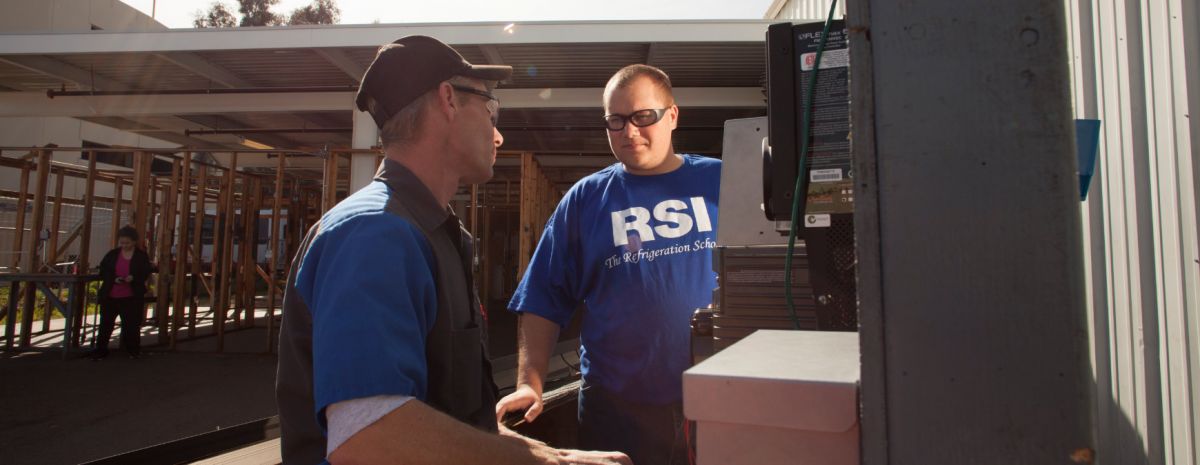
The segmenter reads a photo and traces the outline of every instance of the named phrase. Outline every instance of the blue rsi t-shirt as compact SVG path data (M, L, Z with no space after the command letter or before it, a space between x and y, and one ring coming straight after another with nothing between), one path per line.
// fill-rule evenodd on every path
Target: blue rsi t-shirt
M385 182L376 180L338 204L322 217L320 229L301 259L295 281L295 287L312 314L313 389L315 413L323 430L326 426L325 408L337 402L380 395L406 395L425 401L427 392L426 337L436 321L437 303L433 252L421 231L408 221L384 210L390 193Z
M714 159L684 154L682 167L664 175L640 176L627 173L619 162L579 181L566 193L548 222L536 250L508 308L516 312L529 312L565 326L580 302L586 305L581 333L581 366L585 382L614 392L631 401L660 404L681 400L681 375L690 363L690 317L695 309L709 305L715 285L711 250L715 245L721 161Z

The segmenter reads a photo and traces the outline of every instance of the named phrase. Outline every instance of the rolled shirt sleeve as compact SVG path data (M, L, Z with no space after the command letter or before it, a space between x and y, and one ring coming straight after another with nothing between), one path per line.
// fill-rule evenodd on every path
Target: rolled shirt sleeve
M337 402L328 406L326 410L328 421L328 427L326 456L331 455L340 445L363 429L373 424L384 416L411 400L411 396L391 395L383 395Z

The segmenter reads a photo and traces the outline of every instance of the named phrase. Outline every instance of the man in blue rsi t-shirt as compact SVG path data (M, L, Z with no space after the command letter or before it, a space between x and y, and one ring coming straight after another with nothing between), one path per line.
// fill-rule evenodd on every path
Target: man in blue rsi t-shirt
M630 65L614 74L604 92L605 118L611 149L619 162L577 182L557 205L509 307L520 315L518 388L497 404L497 415L522 409L530 422L542 411L541 396L550 353L561 328L567 325L579 303L585 306L581 335L581 364L584 382L579 401L580 447L623 451L636 463L656 464L687 463L681 427L681 374L689 365L690 317L694 309L709 305L716 278L711 265L711 248L715 246L716 218L721 164L719 160L675 153L671 138L680 118L666 73L647 65Z

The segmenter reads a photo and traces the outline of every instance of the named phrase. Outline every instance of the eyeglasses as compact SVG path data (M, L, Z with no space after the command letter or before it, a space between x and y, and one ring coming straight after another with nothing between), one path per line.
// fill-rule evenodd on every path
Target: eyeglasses
M659 122L668 109L663 107L662 109L645 109L637 111L627 115L615 114L609 114L604 117L606 126L609 131L617 132L624 129L627 121L638 127L644 127L652 125Z
M487 99L486 106L491 118L491 122L494 127L497 125L498 119L498 113L500 105L499 99L489 92L466 86L456 85L451 84L451 87L456 90L482 97Z

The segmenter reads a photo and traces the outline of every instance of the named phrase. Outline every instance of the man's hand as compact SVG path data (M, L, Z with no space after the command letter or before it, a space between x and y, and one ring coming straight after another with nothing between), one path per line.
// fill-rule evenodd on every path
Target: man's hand
M335 465L346 464L381 464L410 463L455 465L466 464L524 465L632 465L630 458L618 452L599 452L555 449L541 442L502 429L500 434L490 434L474 428L414 399L407 402L351 436L328 456L329 462ZM404 441L397 441L396 437L404 437ZM473 447L460 447L470 443Z
M633 465L633 461L624 453L618 452L585 451L560 449L558 451L560 463L567 465Z
M497 423L499 435L520 440L528 444L533 447L549 447L546 443L518 433L499 422Z
M500 436L521 441L527 445L538 456L541 463L556 465L631 465L632 461L624 453L618 452L594 451L586 451L566 449L554 449L545 443L529 437L523 436L500 424L499 431Z
M511 411L516 411L525 410L524 418L526 422L533 422L543 411L542 395L531 386L527 384L521 384L514 392L506 396L499 401L496 406L496 412L497 422L500 422L505 414Z
M633 463L625 454L618 452L586 451L565 449L553 449L545 443L518 433L499 423L498 427L500 436L515 439L526 443L531 449L540 451L540 455L550 451L550 456L542 460L559 465L614 465L618 464L629 465Z

